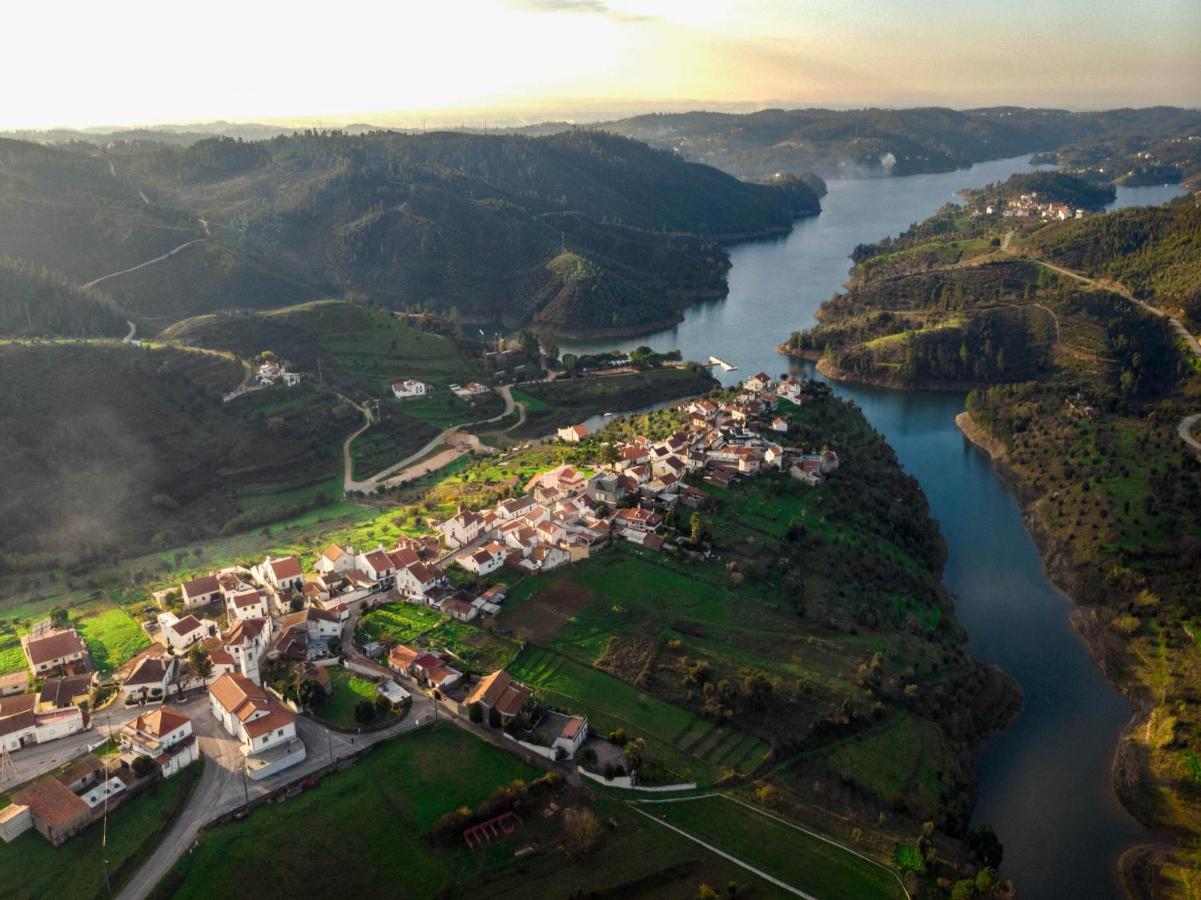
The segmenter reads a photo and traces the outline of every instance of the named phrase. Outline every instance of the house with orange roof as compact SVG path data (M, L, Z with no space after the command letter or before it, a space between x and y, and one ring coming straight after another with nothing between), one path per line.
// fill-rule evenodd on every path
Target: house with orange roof
M243 675L225 673L209 685L210 711L229 734L239 740L246 763L246 775L253 780L259 780L303 761L306 754L305 746L296 733L295 714L264 689Z
M199 758L199 747L193 732L191 718L170 707L164 706L142 715L121 728L117 735L122 760L131 765L138 756L146 756L154 761L164 778L170 777Z

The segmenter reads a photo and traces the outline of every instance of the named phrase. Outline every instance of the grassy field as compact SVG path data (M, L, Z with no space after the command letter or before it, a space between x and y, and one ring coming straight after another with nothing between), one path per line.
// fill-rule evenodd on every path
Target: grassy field
M15 900L39 900L52 897L85 899L109 896L104 880L105 858L114 893L130 877L158 843L170 822L183 807L202 770L200 765L193 764L178 774L119 806L109 817L107 827L107 847L101 845L103 833L101 824L96 823L58 849L32 829L9 844L0 844L0 893Z
M330 674L332 694L316 710L317 717L334 727L345 730L354 728L357 724L353 708L363 699L374 702L377 696L374 682L356 675L340 667L331 667L326 671Z
M904 900L906 893L892 872L847 851L726 798L708 797L691 801L643 807L652 815L811 895L827 900L860 900L866 898Z
M394 602L376 608L366 613L359 619L356 637L362 643L377 640L383 640L405 643L411 641L440 624L444 618L440 613L428 607L401 602Z
M451 726L416 733L378 746L347 771L328 777L316 788L284 804L263 806L246 818L204 831L195 850L183 858L156 892L159 897L200 898L241 896L249 880L259 885L264 896L386 896L431 897L456 881L467 879L512 855L513 841L503 841L494 853L473 854L463 845L435 852L422 837L441 815L463 805L475 806L496 788L519 778L530 780L540 774L512 756Z
M231 350L249 359L269 349L308 378L316 379L319 369L322 380L360 397L388 397L391 383L408 378L419 378L443 388L451 382L464 382L480 377L476 364L464 356L450 337L422 331L403 322L385 310L340 301L320 301L244 316L204 316L178 323L163 334L201 346Z
M406 406L407 401L391 400L379 403L379 419L365 432L357 437L351 445L351 452L355 478L364 479L410 456L438 435L438 429L413 416Z
M87 647L96 668L102 675L106 675L130 659L151 643L137 622L122 609L113 607L106 609L98 609L83 616L74 622Z
M26 668L27 662L21 647L18 634L13 630L0 631L0 675L8 674Z
M196 849L182 859L155 892L154 897L201 898L242 895L248 878L254 880L262 897L355 896L486 898L568 897L580 889L603 892L606 897L694 899L702 882L724 889L731 881L740 885L739 898L777 897L777 891L741 869L637 815L615 800L599 799L596 816L612 824L595 854L567 865L557 844L561 831L560 817L526 816L515 835L474 853L461 844L435 849L424 837L439 816L460 806L473 807L496 788L520 778L529 782L543 773L451 726L441 726L381 744L347 771L326 777L318 787L281 805L263 806L242 820L203 831ZM534 843L546 848L517 858L514 850Z
M527 647L507 669L513 677L536 688L550 704L570 711L587 714L593 731L601 736L616 728L624 728L629 738L642 737L647 741L649 758L668 770L676 781L712 782L725 767L749 773L767 757L768 747L753 736L734 728L715 725L688 711L664 702L610 675L537 647Z

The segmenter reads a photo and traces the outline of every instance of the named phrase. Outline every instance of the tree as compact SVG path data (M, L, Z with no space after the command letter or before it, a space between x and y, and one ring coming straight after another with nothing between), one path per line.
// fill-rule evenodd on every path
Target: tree
M355 721L362 725L369 724L375 720L376 716L376 708L373 702L367 699L362 699L357 702L354 708Z
M329 653L334 656L340 655L342 650L342 645L341 638L337 636L331 636L328 640L327 645Z
M203 680L207 680L212 671L212 661L208 650L197 642L189 648L187 656L189 667L193 674Z
M535 362L539 359L540 351L539 341L534 333L528 329L521 329L517 334L517 342L521 351L529 361Z
M561 362L565 371L569 373L574 373L579 363L579 359L576 354L568 353L564 353L561 358Z
M952 900L971 900L975 895L975 883L970 879L961 879L954 884L950 896Z
M546 357L550 360L558 359L560 350L555 337L552 335L546 338L544 342L544 350Z
M391 702L387 697L381 694L375 699L375 708L378 715L382 716L388 714L391 710Z
M703 523L699 514L694 512L690 519L690 539L693 544L699 544L703 535Z
M50 611L50 616L51 624L56 628L62 628L67 626L69 622L69 612L66 608L59 606L55 606Z
M320 684L312 679L304 679L300 684L297 690L298 699L301 705L306 708L311 709L317 705L324 696L324 692Z
M697 895L698 900L717 900L720 896L719 892L710 885L702 883L698 888Z
M623 756L628 770L635 770L639 768L643 761L646 747L644 739L640 737L625 744L623 751Z
M973 826L967 832L966 841L976 863L981 866L996 869L1000 866L1003 856L1003 846L991 826L985 824Z
M139 778L143 778L152 774L156 770L156 765L150 757L146 755L140 755L134 759L132 766L132 770Z
M581 858L590 854L599 846L603 833L600 823L592 810L583 808L568 808L563 815L563 845L568 854L575 858Z
M755 789L755 797L757 802L761 805L768 808L774 808L778 802L778 791L776 787L770 784L763 784Z

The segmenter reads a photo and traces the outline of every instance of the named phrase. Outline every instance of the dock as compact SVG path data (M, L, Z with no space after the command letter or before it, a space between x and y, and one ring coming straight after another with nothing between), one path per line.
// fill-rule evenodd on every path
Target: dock
M715 355L711 355L709 358L710 365L720 366L725 371L733 371L737 369L735 365Z

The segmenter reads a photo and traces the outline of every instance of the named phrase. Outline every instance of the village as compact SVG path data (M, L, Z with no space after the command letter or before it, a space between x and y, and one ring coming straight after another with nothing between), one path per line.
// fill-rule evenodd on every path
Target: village
M999 214L1004 218L1053 220L1060 221L1085 218L1087 214L1083 208L1073 208L1066 203L1041 199L1037 191L1009 198L1004 207L995 206L991 204L973 210L968 214L973 218Z
M501 613L508 590L521 579L591 558L623 540L653 553L706 551L678 523L677 507L702 509L706 484L724 487L774 471L813 487L839 468L833 448L814 452L787 446L789 422L778 410L781 402L803 407L824 387L795 377L778 381L761 372L716 399L699 398L677 406L678 429L661 439L606 440L580 425L558 429L557 442L588 447L588 466L563 464L537 473L490 508L461 509L444 521L429 520L426 534L403 538L391 547L325 546L307 572L298 556L267 556L257 563L222 568L158 590L152 595L159 611L143 626L153 643L117 669L106 692L77 630L50 619L37 623L21 641L29 669L0 681L0 749L11 802L0 810L0 837L8 843L31 828L58 846L159 780L170 779L207 754L230 773L219 802L231 810L273 792L295 790L369 744L444 718L524 757L608 784L633 787L639 778L635 762L604 752L605 740L590 740L588 718L577 710L549 708L502 668L479 672L445 648L375 638L359 626L364 616L400 605L474 627ZM356 697L352 721L334 722L315 714L349 676L372 689ZM56 745L75 751L66 762Z

